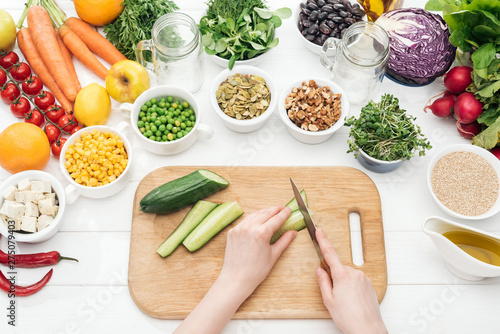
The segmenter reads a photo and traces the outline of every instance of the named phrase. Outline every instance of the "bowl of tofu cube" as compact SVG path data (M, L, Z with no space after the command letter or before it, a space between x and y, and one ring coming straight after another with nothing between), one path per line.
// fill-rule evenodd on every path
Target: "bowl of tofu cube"
M54 236L59 230L62 224L62 220L66 203L66 196L62 185L59 180L52 175L42 171L28 170L13 175L0 184L0 234L6 237L20 242L37 243L45 241Z

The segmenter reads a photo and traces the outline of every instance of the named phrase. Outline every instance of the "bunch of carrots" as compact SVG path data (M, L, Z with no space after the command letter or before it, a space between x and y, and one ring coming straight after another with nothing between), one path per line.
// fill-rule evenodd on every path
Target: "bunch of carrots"
M66 16L52 0L29 0L25 10L18 24L19 29L17 36L18 45L33 70L40 78L44 84L55 96L64 109L70 114L73 110L73 104L80 89L81 85L78 79L72 59L72 54L88 68L104 80L108 70L96 57L94 53L112 65L119 61L127 59L110 42L85 22L75 17L66 18ZM28 28L22 27L27 16Z

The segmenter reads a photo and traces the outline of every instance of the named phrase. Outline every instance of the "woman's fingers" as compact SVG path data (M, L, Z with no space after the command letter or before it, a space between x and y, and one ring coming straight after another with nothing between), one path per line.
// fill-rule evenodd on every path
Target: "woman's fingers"
M245 219L245 223L248 224L256 224L258 225L264 223L277 214L282 210L284 206L282 205L278 205L280 206L275 206L260 210L252 213Z
M332 274L332 278L336 277L335 276L335 272L341 271L344 267L333 246L331 245L326 236L321 228L316 229L316 237L321 250L328 265Z
M327 298L332 296L332 291L333 287L332 280L328 274L327 275L326 271L320 268L316 268L316 274L321 293L326 307L326 303L329 299Z
M290 215L292 213L291 212L290 208L286 207L284 207L276 214L264 223L272 230L273 233L279 229Z
M298 231L292 230L288 231L284 234L271 246L274 258L278 259L285 250L290 244L296 236Z

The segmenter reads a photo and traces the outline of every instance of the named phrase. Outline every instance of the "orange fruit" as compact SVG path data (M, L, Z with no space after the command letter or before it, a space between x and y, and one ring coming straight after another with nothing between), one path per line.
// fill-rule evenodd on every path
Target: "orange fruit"
M124 0L74 0L74 3L77 14L82 20L92 25L97 26L102 26L107 24L113 21L120 15L123 10L124 6L121 5Z
M19 122L8 126L5 130L0 133L0 166L7 171L13 174L27 170L43 170L47 164L50 158L50 147L48 139L44 131L37 126L26 122Z

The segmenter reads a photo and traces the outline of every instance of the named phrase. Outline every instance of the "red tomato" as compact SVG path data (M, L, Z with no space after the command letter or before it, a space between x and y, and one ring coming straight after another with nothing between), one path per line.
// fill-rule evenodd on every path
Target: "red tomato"
M77 132L81 130L82 128L82 126L77 126L71 130L70 134L72 135Z
M19 59L18 55L14 52L11 51L4 56L2 57L0 57L0 66L4 68L5 69L7 69L13 65L17 63L18 63Z
M61 133L60 129L54 125L50 124L47 124L45 128L45 132L49 141L49 144L51 144L57 140L58 140L59 136Z
M58 124L60 128L67 132L71 132L77 125L78 127L78 123L74 115L70 114L71 115L65 115L60 118Z
M15 81L20 82L26 80L31 74L31 69L27 63L22 62L16 64L9 70L12 77Z
M33 124L40 127L42 126L45 120L43 114L39 111L35 109L32 110L23 117L25 118L24 120L25 122Z
M35 76L31 76L25 80L22 84L22 90L28 95L32 97L37 95L43 88L43 84L40 78Z
M6 82L7 80L7 76L3 70L0 70L0 86L3 86ZM0 88L1 91L1 87Z
M66 138L60 138L60 139L51 144L52 153L55 157L59 157L61 152L61 150L67 140Z
M8 104L12 101L14 101L20 95L20 91L14 83L10 82L11 83L8 83L0 94L3 101Z
M45 91L41 91L34 99L34 102L37 107L44 111L51 105L55 103L55 99L53 94L51 92L47 91L43 90Z
M45 116L53 122L56 123L58 122L60 118L66 114L63 108L60 106L56 104L54 104L50 106L45 110Z
M24 115L30 111L30 106L31 108L30 102L24 97L20 97L11 102L10 109L13 115L19 118L24 117Z

